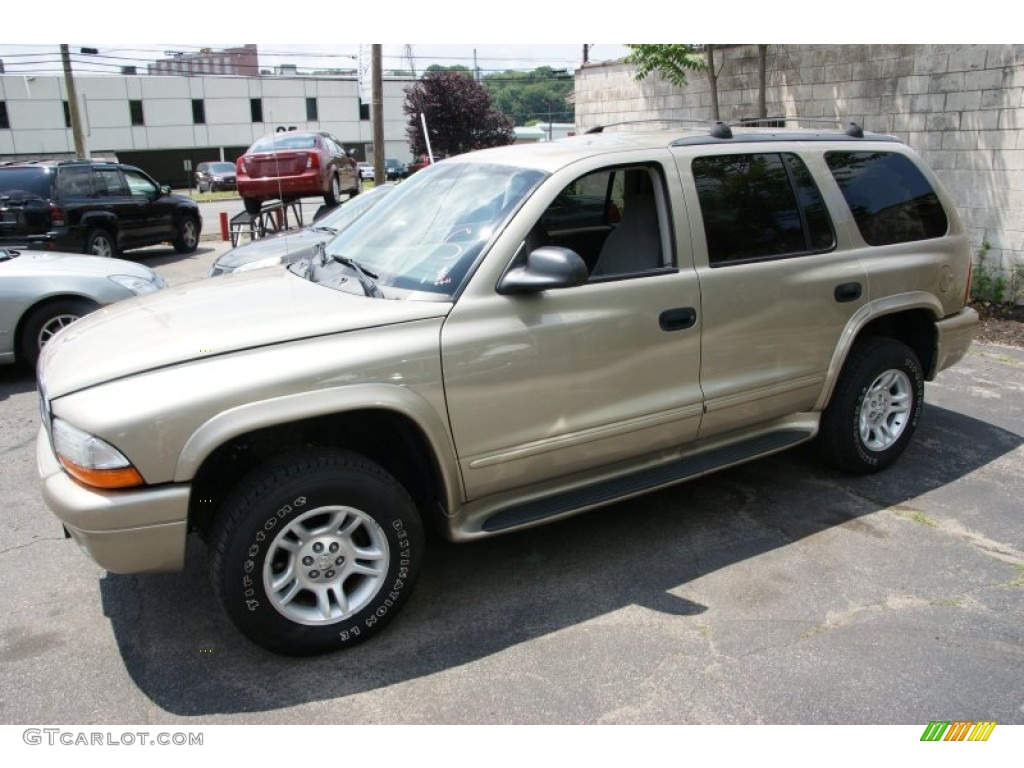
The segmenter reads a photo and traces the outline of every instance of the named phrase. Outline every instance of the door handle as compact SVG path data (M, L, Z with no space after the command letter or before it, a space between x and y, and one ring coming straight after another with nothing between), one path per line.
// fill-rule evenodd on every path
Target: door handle
M836 301L840 303L854 301L860 298L862 294L862 285L858 282L842 283L834 289L834 297Z
M663 311L659 316L659 324L662 330L667 331L673 331L686 329L694 326L697 318L696 310L691 307L683 307Z

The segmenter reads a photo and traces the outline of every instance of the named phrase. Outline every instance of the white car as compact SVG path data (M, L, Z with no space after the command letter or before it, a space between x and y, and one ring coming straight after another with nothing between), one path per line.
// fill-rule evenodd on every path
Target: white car
M152 292L165 286L163 279L148 267L126 260L38 251L1 248L0 253L0 363L23 362L34 367L42 348L56 333L79 318L104 306L128 298Z

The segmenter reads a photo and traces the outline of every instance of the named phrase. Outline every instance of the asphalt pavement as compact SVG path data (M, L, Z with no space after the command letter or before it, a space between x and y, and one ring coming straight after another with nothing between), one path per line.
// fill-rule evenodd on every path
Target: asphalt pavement
M1024 724L1024 447L1024 350L976 344L965 360L927 385L925 413L914 441L897 465L878 475L856 478L825 469L808 446L536 530L460 546L434 541L419 586L401 615L377 639L348 651L307 660L276 657L246 642L225 618L208 585L203 544L193 540L184 572L158 575L109 575L78 551L40 499L33 456L39 408L31 373L11 367L0 369L0 584L0 723L195 725L222 723L301 724L507 724L925 724L933 720L994 720L1001 724ZM183 257L164 247L131 254L176 284L200 278L227 244L204 238L197 252Z

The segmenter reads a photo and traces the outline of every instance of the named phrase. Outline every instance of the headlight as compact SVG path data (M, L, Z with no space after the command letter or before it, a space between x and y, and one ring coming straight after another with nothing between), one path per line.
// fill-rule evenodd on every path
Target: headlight
M150 293L165 287L166 283L162 277L154 274L152 278L147 278L129 275L114 275L108 276L111 280L137 295L142 295Z
M269 267L280 265L283 261L283 256L274 256L272 257L267 257L254 261L246 263L234 269L233 272L240 272Z
M93 487L113 489L133 487L144 484L143 478L123 454L106 442L58 418L52 420L52 438L54 450L60 463L71 476L82 483Z

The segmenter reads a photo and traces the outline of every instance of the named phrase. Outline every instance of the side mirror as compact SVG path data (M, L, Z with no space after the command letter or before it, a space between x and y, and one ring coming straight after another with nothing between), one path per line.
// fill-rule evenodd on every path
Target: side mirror
M172 194L172 188L168 185L161 185L159 189L159 196L164 196Z
M527 256L525 265L512 268L500 280L497 287L497 292L503 295L535 293L553 289L574 287L585 283L589 277L589 272L582 258L575 252L570 249L556 246L542 246L530 252Z

